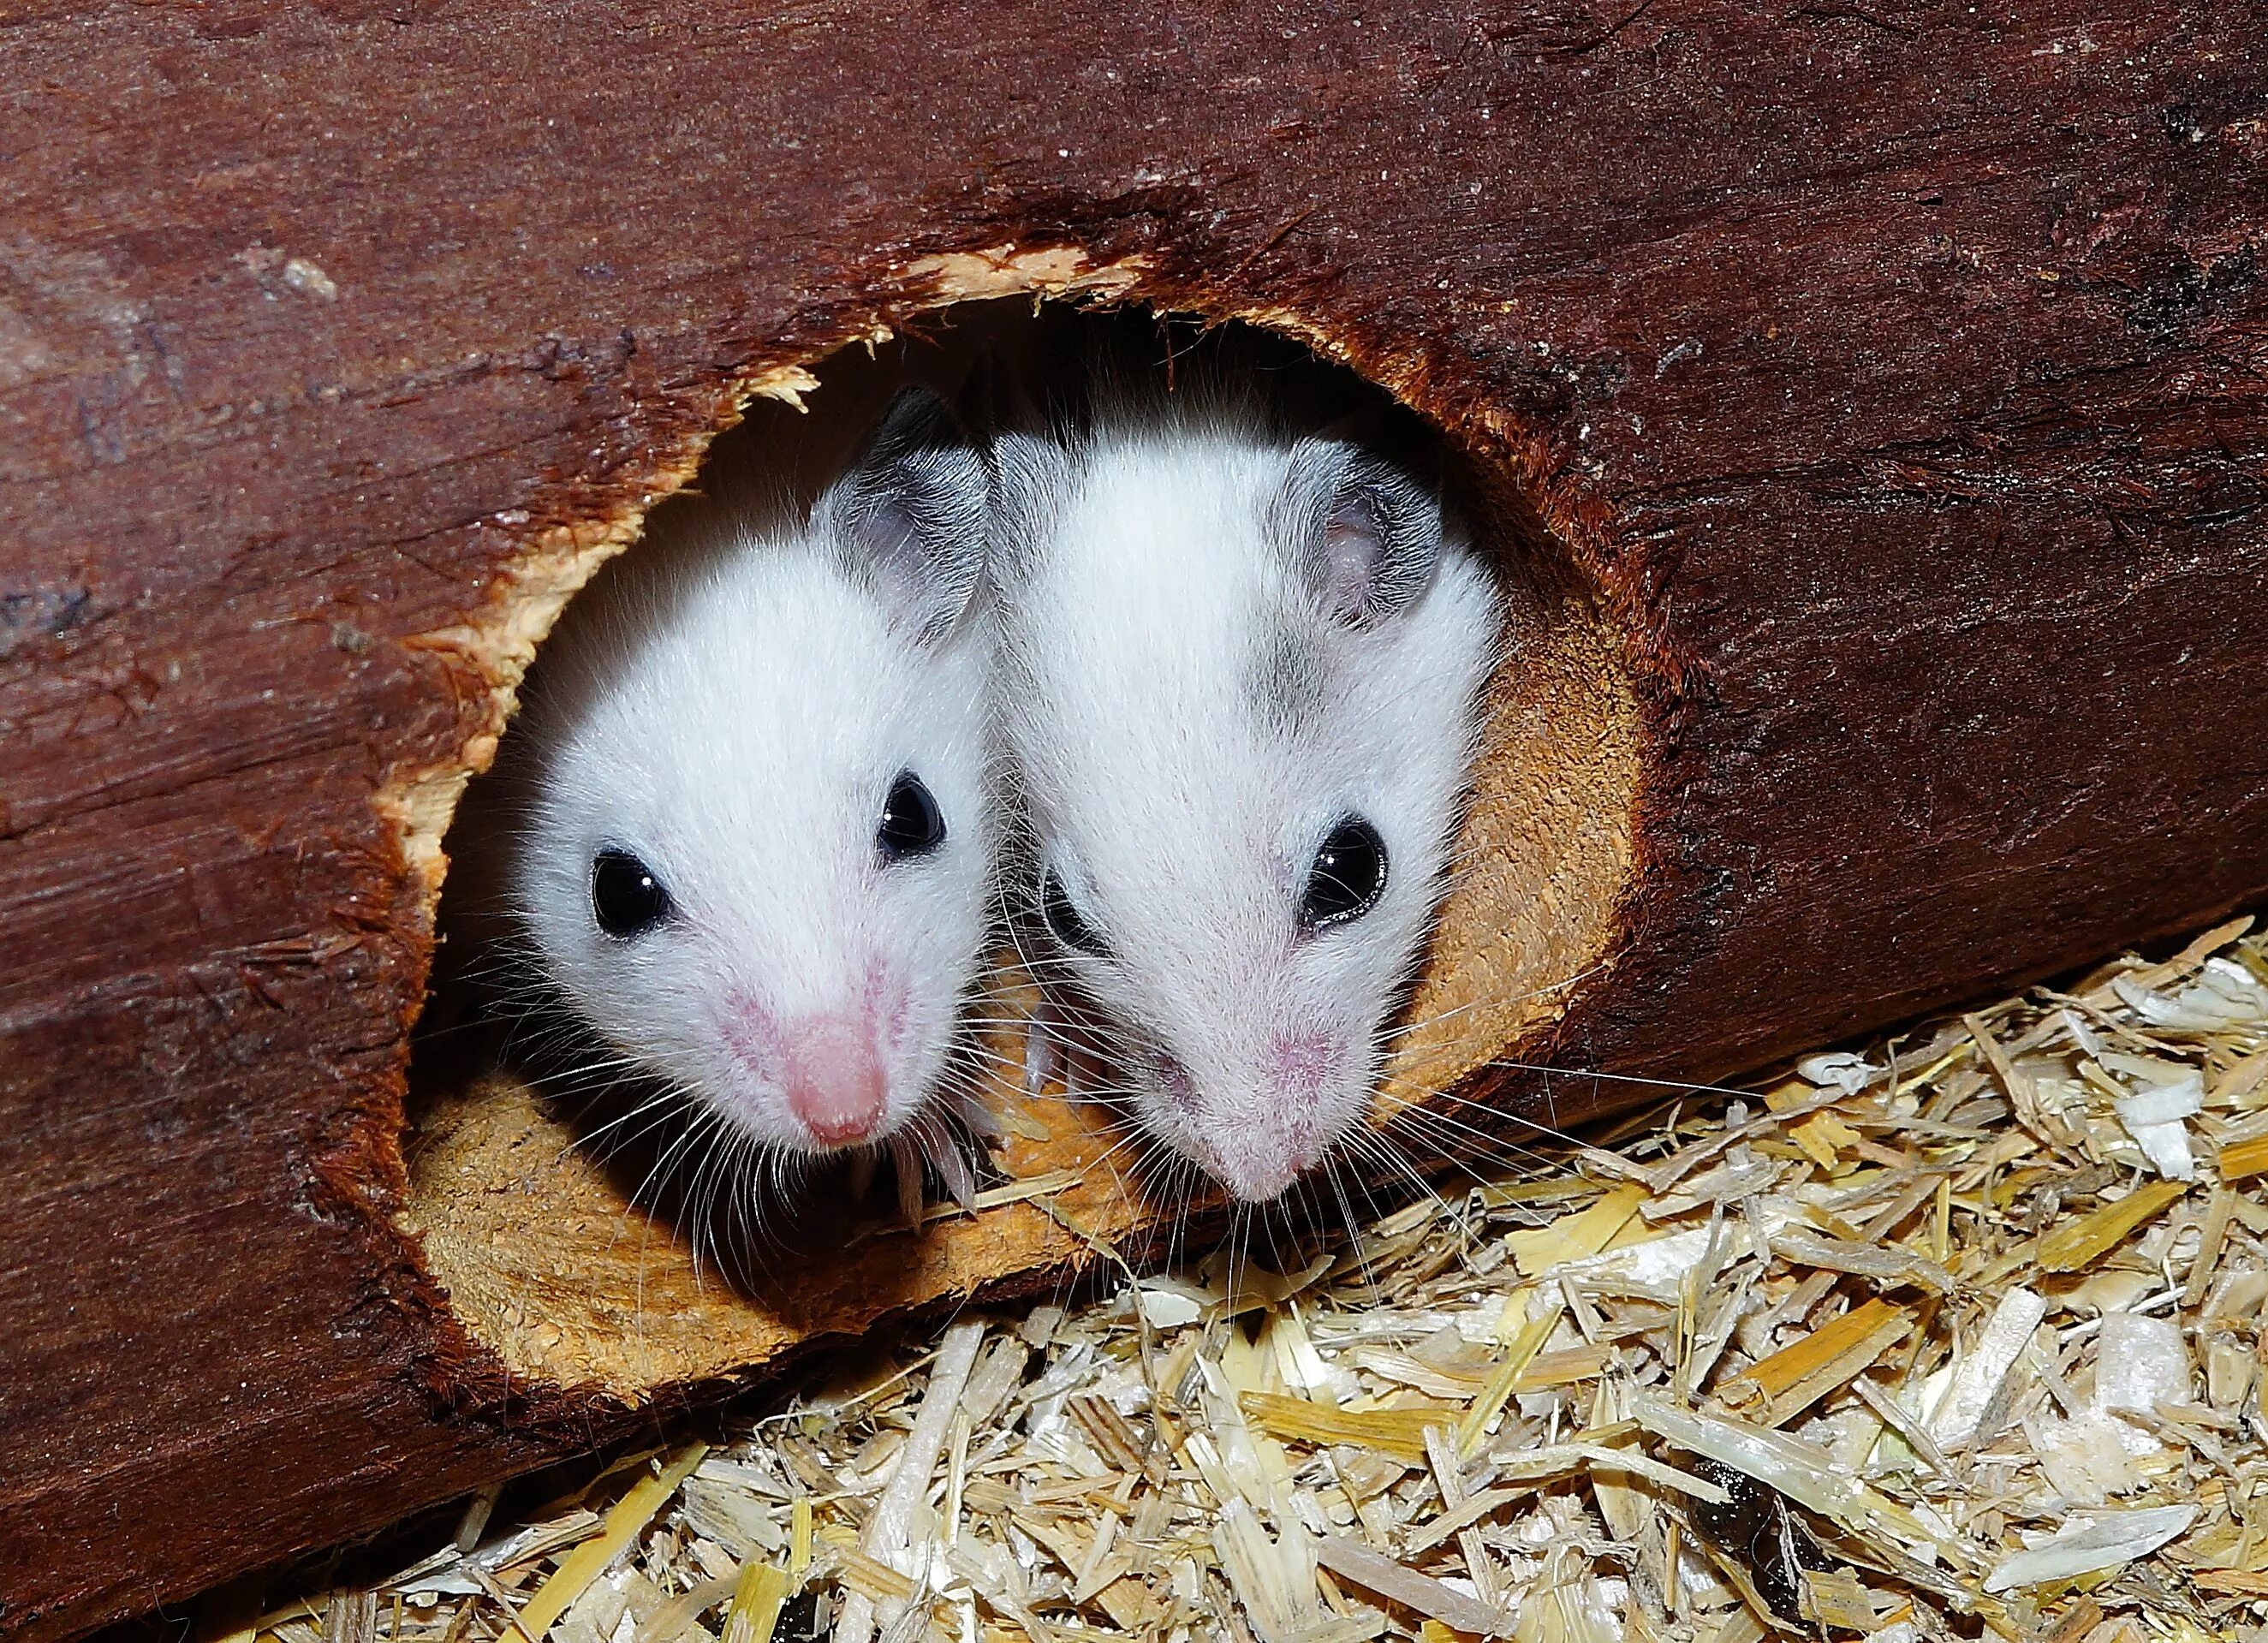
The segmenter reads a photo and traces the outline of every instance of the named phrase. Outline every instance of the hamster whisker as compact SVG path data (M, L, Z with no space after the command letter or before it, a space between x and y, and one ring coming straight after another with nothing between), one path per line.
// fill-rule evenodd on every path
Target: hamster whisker
M1246 1264L1246 1243L1248 1237L1248 1206L1240 1202L1232 1206L1228 1240L1225 1246L1226 1259L1225 1291L1233 1298L1241 1289L1241 1276Z
M1407 1110L1432 1112L1438 1116L1445 1109L1456 1109L1477 1113L1503 1125L1515 1126L1546 1138L1572 1146L1584 1146L1578 1137L1567 1129L1515 1110L1496 1097L1482 1098L1466 1095L1454 1090L1443 1089L1433 1093ZM1547 1089L1546 1099L1553 1103L1556 1114L1556 1094Z
M1497 1168L1531 1177L1557 1161L1549 1155L1509 1140L1493 1131L1440 1114L1419 1109L1404 1115L1409 1120L1393 1138L1397 1146L1406 1140L1425 1142L1441 1162L1469 1175L1478 1185L1486 1180L1473 1168L1471 1160L1478 1160Z
M623 1126L648 1114L674 1108L685 1099L681 1091L666 1087L635 1106L594 1127L581 1131L554 1154L554 1163L577 1146L589 1146L604 1156L611 1136L616 1141L631 1138L645 1131L642 1129L620 1137L613 1134Z
M616 1239L630 1224L633 1209L645 1213L648 1224L654 1216L652 1193L657 1183L666 1181L679 1153L711 1127L722 1126L722 1116L704 1109L696 1109L694 1119L677 1131L667 1146L652 1161L644 1177L629 1196L622 1213L617 1218ZM693 1250L696 1286L699 1281L699 1244L696 1239Z
M1018 1033L1030 1026L1030 1022L1018 1017L973 1017L968 1026L975 1033ZM998 1050L981 1043L975 1047L976 1055L985 1055L997 1062L1012 1062L1017 1059L1005 1050Z
M1347 1160L1340 1150L1335 1149L1324 1156L1323 1164L1328 1172L1329 1188L1339 1211L1340 1217L1366 1289L1374 1297L1378 1293L1377 1282L1346 1186Z
M1114 1161L1119 1153L1136 1143L1153 1144L1151 1138L1137 1133L1130 1133L1119 1139L1081 1169L1079 1178L1083 1185L1097 1168L1107 1168L1116 1190L1122 1197L1133 1197L1137 1192L1129 1187L1125 1174L1121 1171ZM1138 1152L1133 1167L1138 1175L1148 1160L1147 1152Z
M750 1138L744 1133L725 1137L718 1175L720 1185L717 1198L719 1243L728 1237L735 1252L747 1248L755 1239L751 1217L752 1207L743 1193L749 1162L747 1146Z
M1415 1190L1418 1197L1447 1205L1447 1201L1437 1189L1383 1131L1366 1130L1348 1138L1350 1145L1357 1144L1358 1137L1366 1153Z
M577 1083L574 1087L555 1092L542 1092L552 1104L571 1109L578 1130L555 1156L555 1160L588 1141L593 1155L603 1161L620 1151L620 1143L647 1132L652 1124L636 1124L635 1121L653 1113L670 1114L687 1094L678 1084L665 1082L655 1085L652 1093L629 1109L594 1129L588 1127L592 1115L620 1090L636 1087L629 1082L608 1079Z
M543 1093L552 1087L587 1087L608 1076L634 1071L640 1065L635 1057L618 1055L584 1063L547 1072L541 1072L527 1076L525 1080L533 1088Z
M1504 998L1492 996L1477 998L1430 1013L1391 1024L1379 1036L1381 1045L1390 1046L1419 1034L1431 1031L1486 1006L1517 1004L1540 995L1542 989L1535 992L1516 998ZM1459 1047L1462 1040L1451 1040L1450 1049Z
M1301 1203L1305 1226L1320 1234L1328 1235L1317 1176L1318 1172L1311 1168L1294 1181Z
M696 1286L701 1286L704 1274L703 1252L721 1279L725 1274L716 1239L713 1192L731 1130L721 1121L711 1125L705 1144L688 1150L690 1174L677 1195L681 1212L674 1219L692 1246Z
M1655 1088L1680 1094L1719 1094L1757 1099L1758 1091L1731 1086L1537 1064L1509 1059L1493 1059L1482 1064L1483 1068L1550 1074L1567 1079L1593 1079Z
M1476 1140L1509 1148L1518 1157L1538 1163L1550 1162L1547 1155L1502 1133L1500 1130L1465 1119L1445 1109L1463 1108L1554 1141L1577 1146L1575 1138L1564 1131L1483 1102L1442 1094L1400 1109L1382 1128L1436 1126L1451 1129Z
M974 1035L990 1031L1009 1032L1018 1030L1027 1025L1028 1018L1012 1016L991 1017L972 1014L964 1017L963 1026ZM970 1046L974 1051L998 1060L1012 1059L1004 1052L992 1049L979 1039Z
M755 1254L760 1234L761 1209L744 1191L752 1163L753 1138L743 1131L725 1136L713 1175L709 1210L703 1217L720 1271L737 1280L746 1279L747 1259Z
M1532 1001L1580 984L1583 981L1603 971L1607 967L1602 961L1560 979L1541 984L1524 992L1508 996L1491 994L1469 999L1465 1003L1395 1024L1382 1035L1382 1041L1389 1044L1417 1033L1427 1030L1483 1006L1506 1007Z
M1469 1241L1473 1234L1473 1219L1469 1205L1469 1189L1459 1189L1453 1197L1434 1187L1410 1200L1431 1204L1440 1219L1457 1230L1459 1235ZM1406 1159L1399 1160L1401 1168L1407 1169L1415 1168ZM1379 1154L1383 1158L1393 1157L1392 1149L1385 1149Z
M1388 1205L1381 1203L1379 1187L1383 1177L1373 1172L1382 1169L1391 1173L1391 1167L1383 1161L1390 1144L1365 1130L1350 1138L1351 1156L1348 1160L1347 1173L1364 1205L1366 1225L1379 1219L1388 1212ZM1358 1228L1358 1237L1364 1262L1369 1259L1370 1241L1361 1238ZM1355 1167L1355 1160L1365 1156L1374 1160L1369 1170Z
M1438 1205L1443 1214L1462 1225L1465 1215L1442 1190L1435 1176L1418 1168L1411 1143L1424 1141L1423 1137L1373 1133L1373 1154L1384 1161L1401 1177L1424 1183L1419 1197ZM1487 1185L1507 1169L1515 1174L1533 1173L1499 1163L1498 1174L1485 1175L1471 1167L1469 1146L1450 1147L1430 1142L1427 1148L1436 1161L1436 1175L1444 1170L1469 1184L1458 1188L1460 1197L1470 1188Z
M728 1147L728 1133L720 1128L711 1145L698 1149L692 1156L691 1175L681 1196L683 1212L680 1219L681 1227L692 1246L696 1288L702 1284L704 1251L708 1253L711 1264L723 1276L721 1252L718 1248L714 1219L714 1183L718 1174L718 1166Z
M1077 1093L1057 1092L1049 1098L1071 1106L1116 1109L1139 1096L1146 1087L1128 1085L1083 1086Z

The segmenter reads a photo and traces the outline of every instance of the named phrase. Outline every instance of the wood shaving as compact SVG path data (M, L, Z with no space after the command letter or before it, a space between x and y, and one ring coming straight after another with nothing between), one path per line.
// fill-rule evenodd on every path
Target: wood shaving
M1087 1304L964 1315L859 1385L733 1424L722 1441L600 1473L579 1497L464 1513L464 1549L442 1527L410 1564L383 1580L271 1585L261 1617L212 1632L264 1643L765 1643L809 1638L1259 1642L1470 1638L1737 1643L1778 1635L2055 1643L2268 1637L2268 1442L2259 1414L2268 1252L2268 945L2239 920L2154 964L2126 958L2061 991L2042 990L1864 1047L1806 1057L1744 1094L1691 1093L1607 1153L1570 1140L1448 1197L1397 1209L1292 1272L1270 1271L1256 1248L1111 1286Z

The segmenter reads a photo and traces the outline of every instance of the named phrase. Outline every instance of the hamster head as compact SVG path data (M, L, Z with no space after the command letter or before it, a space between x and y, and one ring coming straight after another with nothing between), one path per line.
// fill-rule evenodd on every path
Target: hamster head
M660 541L619 566L571 606L549 646L524 727L530 797L512 851L512 903L549 987L634 1071L704 1102L752 1143L811 1153L884 1140L917 1116L942 1076L983 943L995 838L984 704L990 639L978 597L987 516L987 462L932 394L911 388L895 404L865 453L793 527L695 514L692 540Z
M1492 584L1429 489L1360 443L1325 437L1277 438L1249 417L1219 411L1102 427L1068 446L1016 437L998 447L1014 522L1003 573L1006 723L1028 785L1035 858L1030 873L1049 979L1071 990L1109 1044L1139 1124L1248 1201L1274 1198L1366 1117L1388 1020L1403 993L1440 892L1476 735L1478 691L1495 649L1500 615Z

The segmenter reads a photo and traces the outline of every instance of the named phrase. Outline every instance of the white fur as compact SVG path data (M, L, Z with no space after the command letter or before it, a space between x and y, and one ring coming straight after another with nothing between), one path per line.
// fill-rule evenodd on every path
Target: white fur
M740 518L711 521L635 551L573 603L543 653L541 688L516 733L531 793L507 870L512 908L556 989L580 1019L644 1070L703 1100L758 1144L822 1151L785 1102L777 1067L733 1044L751 1006L784 1025L871 1006L880 1013L887 1121L869 1140L902 1129L938 1085L983 944L994 838L983 696L990 661L988 625L970 614L946 634L921 634L917 614L894 608L887 587L831 549L821 530ZM671 921L628 942L602 932L591 909L590 864L603 845L630 849L658 873L676 906ZM934 855L886 863L874 841L886 792L903 770L917 771L944 811L948 837Z
M1004 600L1005 725L1025 775L1042 868L1051 863L1114 951L1100 960L1050 948L1119 1032L1135 1109L1145 1129L1249 1199L1271 1198L1363 1117L1378 1072L1381 1032L1406 982L1438 898L1476 733L1477 694L1496 646L1499 608L1489 576L1452 528L1425 592L1403 611L1368 625L1339 621L1270 537L1268 503L1284 486L1291 447L1251 414L1204 402L1111 414L1069 451L1028 440L1010 455L1027 473L1034 539L1011 556ZM1346 814L1368 817L1388 844L1390 872L1381 903L1355 923L1303 932L1295 912L1317 844ZM1295 726L1256 691L1266 635L1299 634L1323 661L1317 709Z

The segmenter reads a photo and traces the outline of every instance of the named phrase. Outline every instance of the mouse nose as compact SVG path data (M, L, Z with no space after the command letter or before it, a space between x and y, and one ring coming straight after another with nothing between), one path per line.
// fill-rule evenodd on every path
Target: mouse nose
M1296 1162L1280 1154L1221 1159L1215 1173L1234 1196L1244 1202L1256 1205L1270 1203L1285 1194L1301 1172Z
M1281 1197L1319 1153L1311 1130L1279 1110L1263 1109L1225 1120L1222 1115L1201 1115L1189 1139L1201 1163L1239 1199L1256 1205Z
M1269 1041L1256 1068L1248 1104L1233 1113L1192 1112L1197 1125L1196 1145L1217 1177L1239 1198L1256 1205L1279 1197L1327 1152L1331 1130L1323 1118L1322 1103L1346 1051L1343 1042L1326 1032L1281 1035Z
M788 1106L819 1144L830 1147L853 1145L870 1139L880 1127L887 1110L886 1079L869 1021L846 1013L816 1017L799 1023L786 1035L783 1084Z

